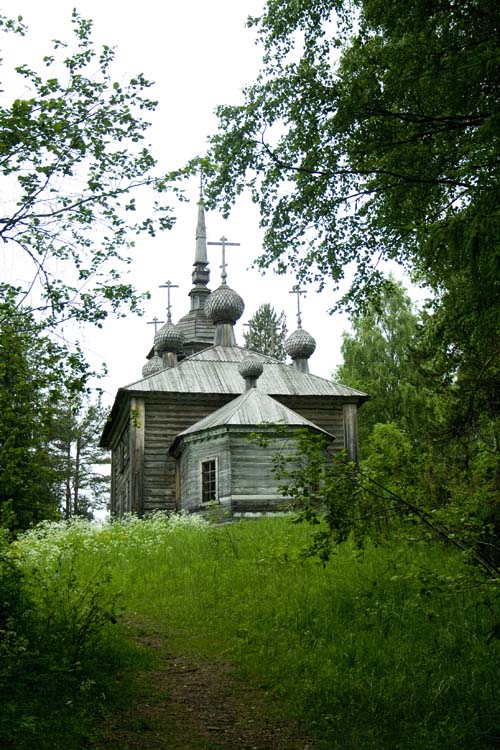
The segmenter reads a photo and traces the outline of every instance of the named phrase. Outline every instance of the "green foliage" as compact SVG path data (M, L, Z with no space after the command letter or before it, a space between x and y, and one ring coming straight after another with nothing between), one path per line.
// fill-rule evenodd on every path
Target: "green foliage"
M263 68L256 81L245 89L243 104L219 107L219 131L212 139L205 167L213 172L208 194L228 211L237 195L248 185L260 207L266 234L260 263L336 290L353 270L352 284L340 304L357 313L378 300L388 284L381 271L383 260L396 260L429 288L430 304L425 329L435 382L456 381L455 398L448 413L457 415L457 429L472 435L483 413L494 422L499 415L500 350L497 343L500 324L500 232L498 164L500 123L499 50L500 9L495 0L442 0L431 4L422 0L407 5L379 0L312 0L267 0L262 15L248 23L256 28L264 51Z
M368 442L367 457L360 467L347 461L344 453L334 454L329 439L306 430L299 430L287 441L286 450L279 450L273 458L273 472L280 482L279 489L290 510L296 513L296 522L306 521L314 526L313 543L304 554L318 558L323 564L340 551L338 547L352 537L361 548L368 541L385 542L410 534L416 539L432 539L456 548L496 586L500 578L500 546L498 534L498 506L496 493L489 497L483 485L477 495L464 487L463 476L457 479L444 459L441 465L433 461L433 452L415 451L415 443L396 423L375 424ZM266 437L253 436L257 444L266 444Z
M92 23L73 11L73 41L53 40L53 50L43 57L39 71L22 64L16 70L22 93L21 98L5 90L0 103L0 174L4 182L6 198L0 218L0 237L15 257L20 251L33 266L33 278L24 294L39 300L49 323L70 317L100 324L110 310L118 310L124 303L136 310L139 300L131 285L123 282L119 264L127 261L136 236L143 233L151 235L172 225L171 209L163 201L162 194L172 189L173 177L155 173L156 161L144 139L150 123L143 117L154 110L157 104L147 95L152 84L140 74L120 83L112 78L114 51L109 47L95 48L91 37ZM15 33L17 25L2 17L3 30ZM153 206L152 214L141 209L143 205ZM30 44L28 34L19 44Z
M88 375L88 370L79 352L71 354L47 336L30 311L19 307L15 296L8 293L0 302L0 524L14 530L22 529L42 519L57 516L59 502L57 465L50 447L57 406L65 395L80 391Z
M286 360L286 352L284 347L284 343L287 335L287 327L285 313L282 311L278 314L270 303L263 303L257 310L248 323L249 330L244 332L245 348L269 355L281 361Z
M101 470L109 460L97 446L99 437L106 415L100 401L92 402L85 386L91 373L79 350L72 351L55 341L35 319L31 310L19 306L19 299L7 292L4 301L0 303L0 525L17 532L44 519L58 517L61 509L67 517L80 514L91 516L94 509L104 507L108 499L109 475Z
M27 536L24 545L32 566L70 546L79 550L80 574L109 560L114 589L123 591L122 604L135 621L151 623L157 634L166 637L170 653L202 655L238 664L245 678L272 691L284 714L289 710L317 740L318 747L333 750L453 750L457 747L485 750L498 746L500 723L497 680L499 603L493 589L452 550L413 538L377 546L367 543L361 551L348 542L339 546L337 555L324 566L302 556L303 549L311 545L313 529L306 524L294 525L288 517L212 527L195 518L158 515L144 521L132 518L98 528L83 522L46 527L44 532Z
M264 50L264 66L257 80L244 90L245 104L219 107L220 130L213 138L209 159L215 171L211 191L227 206L248 180L260 205L266 232L263 263L295 268L305 277L342 279L346 263L355 260L359 265L351 292L356 298L368 284L380 281L372 260L381 258L413 259L422 271L433 275L437 284L445 282L453 261L461 260L459 267L465 270L474 262L490 266L485 275L491 277L498 242L497 173L499 88L497 79L498 49L496 38L499 20L498 4L488 0L479 7L474 0L458 3L445 0L430 7L422 0L408 12L395 2L363 0L352 4L338 0L297 3L293 0L267 0L261 17L252 21Z
M31 537L25 537L9 548L3 539L0 554L0 579L2 595L2 613L0 623L0 697L2 704L0 723L0 742L3 748L27 750L35 746L47 750L61 747L78 748L87 740L94 721L93 715L100 713L113 677L120 665L124 667L124 648L111 639L110 624L115 620L116 594L111 591L109 573L101 560L96 566L88 559L83 561L81 548L66 545L58 548L46 544L44 551L39 544L36 559L30 545Z
M30 602L24 588L24 577L8 553L8 544L4 530L0 529L0 653L0 682L3 694L5 684L14 670L23 665L26 654L25 623L31 625L30 608Z
M331 440L324 435L305 429L298 429L286 443L286 451L280 450L273 458L273 473L280 484L278 488L289 507L296 515L296 523L305 521L321 528L315 532L313 545L307 554L317 555L321 561L326 562L337 545L347 540L353 529L359 516L356 466L347 460L344 452L333 453ZM256 442L265 443L265 437L255 437ZM290 437L289 430L283 429L283 433Z
M67 520L74 516L84 516L92 518L95 510L105 508L109 502L110 474L104 467L110 464L109 453L98 447L100 436L107 417L107 411L102 405L100 397L95 401L91 401L88 395L77 394L69 397L59 406L55 414L51 447L55 457L59 479L59 493L64 516Z
M467 549L474 560L490 573L497 574L500 557L498 496L500 464L497 436L496 397L491 378L476 382L466 381L465 361L454 349L448 350L438 336L443 314L425 311L419 316L414 313L409 300L399 284L381 296L379 308L370 304L365 313L354 317L354 335L345 335L343 346L344 363L336 372L337 377L369 393L372 397L359 414L362 470L373 484L364 486L372 496L373 510L386 508L385 525L388 529L395 514L410 513L446 539ZM490 358L491 364L496 356L494 350Z
M424 433L430 421L436 421L437 415L436 393L419 369L416 353L421 333L420 319L401 283L391 279L391 286L385 289L377 303L368 305L364 313L354 316L352 320L353 333L344 333L342 347L343 362L334 373L334 379L368 393L371 397L359 413L359 439L361 454L366 454L369 434L377 423L395 423L415 441L428 439L428 435Z

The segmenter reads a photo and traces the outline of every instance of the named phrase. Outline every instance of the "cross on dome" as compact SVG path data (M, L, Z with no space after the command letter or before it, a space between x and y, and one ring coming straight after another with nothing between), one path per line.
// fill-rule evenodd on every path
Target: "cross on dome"
M308 292L300 289L298 285L297 285L288 293L297 295L297 322L298 328L302 328L301 314L300 305L300 296L303 295L305 296Z
M179 288L179 286L174 284L169 280L163 285L159 285L159 288L167 288L167 322L172 323L171 312L170 290L173 288Z
M207 245L214 245L222 247L222 263L220 267L222 269L221 278L222 284L226 284L227 279L226 266L227 268L226 257L226 246L240 246L241 243L229 242L225 236L222 236L219 242L207 242Z
M147 322L147 324L154 325L154 326L155 336L156 334L158 329L158 325L163 323L165 322L160 320L155 316L152 320Z

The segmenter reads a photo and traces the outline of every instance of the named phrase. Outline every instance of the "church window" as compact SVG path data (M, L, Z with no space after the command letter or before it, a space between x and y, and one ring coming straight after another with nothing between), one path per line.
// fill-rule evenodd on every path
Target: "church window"
M212 459L201 462L202 486L202 502L205 503L212 502L217 500L217 464L216 459Z

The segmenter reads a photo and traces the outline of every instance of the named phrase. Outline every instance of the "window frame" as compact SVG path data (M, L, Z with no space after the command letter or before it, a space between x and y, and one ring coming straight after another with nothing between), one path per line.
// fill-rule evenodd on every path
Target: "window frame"
M201 489L200 496L202 505L206 505L212 502L218 502L219 496L219 486L218 456L212 456L200 460L200 479ZM208 493L204 493L206 484L205 479L205 468L210 464L214 466L207 470L214 476L208 476ZM213 485L214 497L210 497L210 491ZM207 498L205 494L209 495Z

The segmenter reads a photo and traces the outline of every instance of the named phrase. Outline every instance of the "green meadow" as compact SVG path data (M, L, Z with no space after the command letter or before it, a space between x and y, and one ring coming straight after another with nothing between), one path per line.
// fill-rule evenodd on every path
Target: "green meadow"
M311 542L311 528L283 517L212 526L196 517L156 515L144 521L133 518L100 527L82 521L69 524L42 524L9 547L2 557L2 583L7 612L2 621L2 645L0 745L6 748L89 748L102 717L133 700L135 678L154 657L130 643L124 623L153 628L166 640L170 652L232 662L247 682L269 690L283 714L298 717L305 731L317 740L317 747L332 750L486 750L500 745L500 639L500 608L497 582L485 580L452 550L415 536L360 548L345 542L325 566L302 554ZM116 675L127 675L118 689Z

